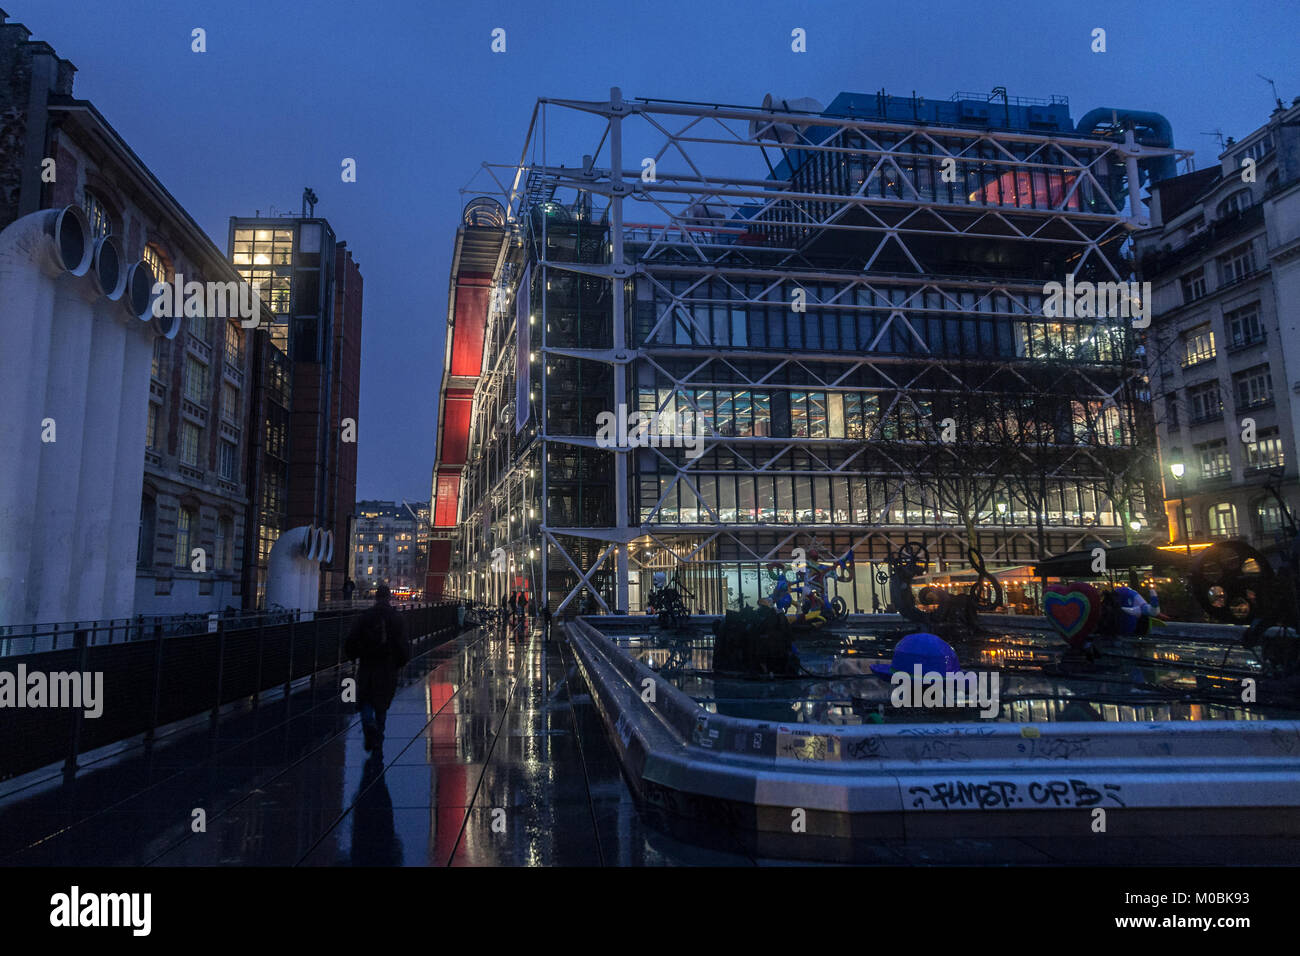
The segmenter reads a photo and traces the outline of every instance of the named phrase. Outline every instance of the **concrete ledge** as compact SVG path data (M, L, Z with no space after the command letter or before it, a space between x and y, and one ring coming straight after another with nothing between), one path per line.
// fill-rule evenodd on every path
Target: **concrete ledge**
M759 835L789 838L794 811L804 810L806 832L837 837L902 838L1088 834L1094 808L1105 808L1110 819L1124 818L1133 834L1231 834L1300 836L1300 721L1233 721L1124 723L1002 723L853 725L783 724L713 714L617 646L586 619L567 623L566 630L609 735L635 791L647 804L697 820L719 820ZM817 858L844 858L835 848L818 844Z

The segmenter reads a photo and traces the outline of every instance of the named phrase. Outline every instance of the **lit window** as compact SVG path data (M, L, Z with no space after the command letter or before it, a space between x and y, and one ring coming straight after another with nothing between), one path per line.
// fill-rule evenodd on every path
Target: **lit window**
M90 223L92 238L96 239L112 234L112 218L105 204L93 193L87 190L85 194L84 210Z
M1213 359L1216 355L1215 341L1212 328L1208 323L1185 332L1185 351L1183 363L1184 367L1195 365Z
M159 407L156 403L150 402L148 410L146 442L146 447L151 448L157 448L157 429L159 417Z
M1235 506L1227 501L1211 506L1208 512L1210 536L1221 537L1231 537L1237 535L1237 519Z
M1261 431L1254 442L1245 443L1247 464L1247 468L1260 469L1266 469L1282 467L1285 463L1284 450L1276 428L1265 431Z
M142 259L149 267L156 282L165 282L170 280L170 270L159 249L153 243L144 247Z
M184 507L178 509L174 567L183 568L190 566L190 557L195 521L194 510Z

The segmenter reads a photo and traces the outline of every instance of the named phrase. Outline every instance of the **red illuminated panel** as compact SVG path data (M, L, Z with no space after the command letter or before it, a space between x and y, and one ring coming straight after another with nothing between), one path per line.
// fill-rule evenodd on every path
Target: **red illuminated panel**
M454 527L456 522L460 476L456 474L438 474L437 489L433 523L433 527L447 528Z
M968 196L970 201L1006 206L1048 208L1062 208L1062 203L1077 179L1077 175L1069 174L1048 176L1045 172L1008 171ZM1079 192L1075 190L1069 197L1063 208L1077 211L1080 207Z
M472 405L472 393L467 391L454 394L450 389L445 397L443 430L440 450L439 467L465 465L470 427Z
M483 346L490 291L486 286L468 285L461 283L457 285L454 333L450 374L454 376L478 376L481 372Z
M451 542L446 540L434 540L429 542L429 551L428 566L426 574L426 599L433 600L443 595L445 579L450 566Z

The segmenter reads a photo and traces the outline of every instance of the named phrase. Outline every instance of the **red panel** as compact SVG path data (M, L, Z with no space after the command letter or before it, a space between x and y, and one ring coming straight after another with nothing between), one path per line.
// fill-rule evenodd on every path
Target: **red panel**
M449 391L445 399L443 428L439 461L439 466L460 466L465 464L471 420L472 397L453 396Z
M426 599L432 600L442 596L447 572L450 566L451 542L446 540L434 540L429 542L429 562L426 577Z
M478 376L481 372L483 346L490 290L483 286L471 286L458 283L456 293L455 320L450 375Z
M456 474L438 474L435 508L433 522L433 527L446 528L454 527L456 521L460 476ZM430 568L433 567L431 556Z

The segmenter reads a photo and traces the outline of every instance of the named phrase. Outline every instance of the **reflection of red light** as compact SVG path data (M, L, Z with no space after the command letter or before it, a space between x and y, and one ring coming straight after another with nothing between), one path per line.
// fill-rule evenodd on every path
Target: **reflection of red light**
M969 195L969 201L1020 207L1040 207L1061 208L1063 201L1065 209L1078 210L1080 206L1078 191L1070 192L1078 176L1073 174L1055 175L1049 178L1045 172L1037 172L1014 170L1003 174Z

